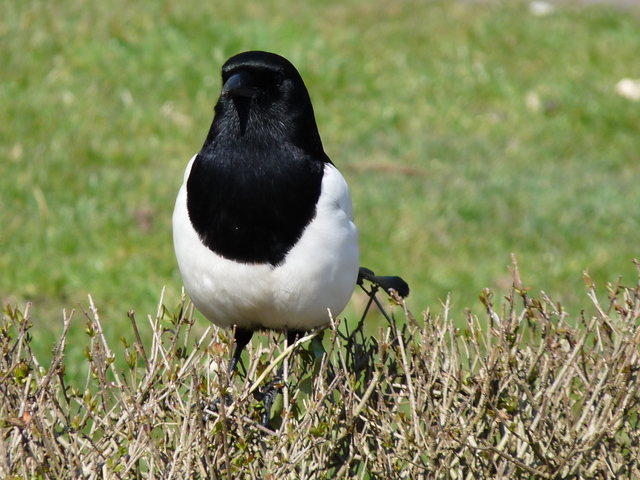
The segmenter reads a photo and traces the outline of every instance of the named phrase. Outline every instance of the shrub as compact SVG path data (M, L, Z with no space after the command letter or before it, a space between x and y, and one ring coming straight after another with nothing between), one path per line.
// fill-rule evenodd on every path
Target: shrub
M49 366L40 365L31 347L29 304L23 313L6 306L0 337L0 422L0 478L182 478L414 478L640 478L639 407L640 286L606 285L608 300L600 304L592 281L585 275L594 314L573 319L543 292L537 299L529 295L514 263L512 291L497 304L488 289L479 297L486 308L486 321L466 312L465 328L455 328L448 301L436 317L427 311L417 321L397 297L390 305L389 325L366 338L361 321L353 331L335 321L325 330L312 333L285 349L272 340L250 347L244 371L229 379L226 368L231 335L212 326L197 338L193 333L193 310L184 298L175 316L163 307L151 322L152 344L142 344L135 315L130 313L135 342L117 350L106 343L98 311L93 304L87 317L86 382L81 385L68 384L65 375L66 334L75 320L73 313L64 316L64 329ZM268 428L260 427L261 403L252 398L285 359L283 399ZM116 368L115 355L123 356L128 367L124 371ZM209 403L219 397L228 401Z

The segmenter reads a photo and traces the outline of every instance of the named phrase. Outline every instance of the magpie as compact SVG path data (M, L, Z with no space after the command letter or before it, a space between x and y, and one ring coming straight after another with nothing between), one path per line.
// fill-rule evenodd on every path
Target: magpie
M262 51L249 51L231 57L222 67L222 89L211 126L201 149L188 163L173 214L173 237L176 256L186 290L197 309L215 325L233 329L236 347L229 365L230 372L235 369L244 348L257 330L285 331L290 344L298 335L329 322L329 314L338 315L349 301L359 276L358 230L354 222L351 197L347 183L323 149L308 91L297 69L282 56Z
M365 279L372 283L376 288L381 288L392 296L392 290L396 292L400 297L404 298L408 296L410 292L409 286L405 280L397 276L376 276L374 272L365 267L360 267L357 282L358 285L362 286Z

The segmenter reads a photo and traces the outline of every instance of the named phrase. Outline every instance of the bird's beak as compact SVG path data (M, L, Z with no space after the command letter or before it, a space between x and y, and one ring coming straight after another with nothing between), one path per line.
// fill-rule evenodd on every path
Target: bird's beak
M231 76L224 84L222 90L222 96L236 97L255 98L260 95L260 89L252 85L251 77L244 73L238 73Z

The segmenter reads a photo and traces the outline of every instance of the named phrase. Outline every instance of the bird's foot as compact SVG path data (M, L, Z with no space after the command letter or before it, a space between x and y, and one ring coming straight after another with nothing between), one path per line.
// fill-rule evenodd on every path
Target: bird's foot
M261 420L261 425L266 428L270 419L271 409L278 395L284 386L284 382L280 376L279 376L266 385L262 391L256 390L254 393L254 398L259 401L263 401L264 412L263 412Z

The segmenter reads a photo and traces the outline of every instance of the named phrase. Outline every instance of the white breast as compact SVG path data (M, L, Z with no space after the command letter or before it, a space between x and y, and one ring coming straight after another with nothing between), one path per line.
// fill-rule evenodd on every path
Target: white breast
M179 266L186 289L198 310L214 324L224 327L257 328L307 330L328 322L328 308L335 317L343 310L352 295L358 274L359 260L357 228L353 222L352 202L346 182L334 165L326 164L324 172L322 186L315 217L305 230L299 241L289 252L284 262L276 267L266 264L255 265L238 263L221 257L202 244L189 219L186 201L186 183L195 155L186 167L185 180L177 197L173 218L174 245Z

